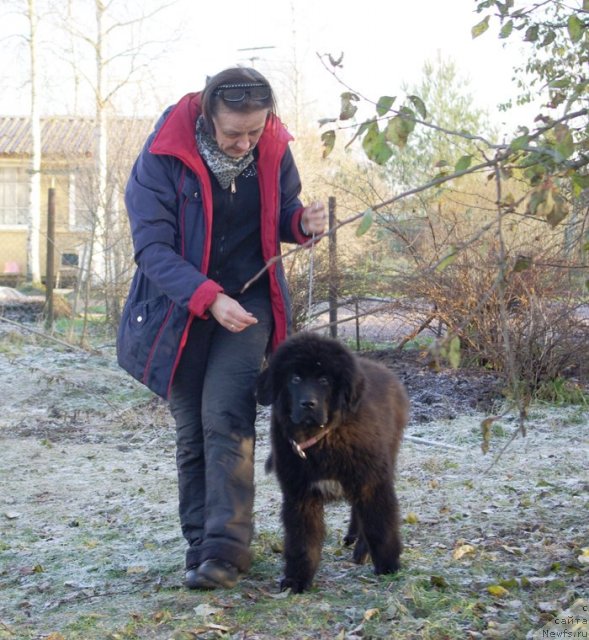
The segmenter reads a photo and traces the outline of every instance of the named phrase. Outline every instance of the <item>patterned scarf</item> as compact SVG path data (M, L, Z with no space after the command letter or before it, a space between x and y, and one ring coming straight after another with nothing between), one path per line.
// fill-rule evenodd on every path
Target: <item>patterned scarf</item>
M233 158L225 154L218 146L216 141L206 130L203 115L197 119L196 126L196 142L199 151L204 160L217 179L223 189L227 189L230 185L233 179L239 175L251 164L254 159L253 149L248 152L248 154L240 158Z

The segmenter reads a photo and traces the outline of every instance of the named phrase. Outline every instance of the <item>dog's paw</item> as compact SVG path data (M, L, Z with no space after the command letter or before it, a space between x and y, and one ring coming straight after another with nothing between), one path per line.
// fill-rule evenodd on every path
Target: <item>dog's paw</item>
M358 538L357 534L352 534L348 533L344 538L343 541L345 546L352 546L358 539Z
M399 558L394 558L383 562L374 563L374 573L378 575L387 574L392 574L397 572L401 567Z
M309 589L311 583L309 583L290 577L283 576L280 581L280 591L285 591L289 589L291 590L291 592L296 594L301 593Z
M361 565L366 564L370 557L368 546L362 538L358 538L355 544L352 557L355 564Z

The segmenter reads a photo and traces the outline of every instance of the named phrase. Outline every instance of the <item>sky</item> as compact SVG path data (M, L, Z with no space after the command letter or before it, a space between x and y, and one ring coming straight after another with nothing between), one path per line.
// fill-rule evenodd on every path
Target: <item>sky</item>
M268 76L277 93L279 108L296 91L304 103L322 116L337 115L340 94L344 89L322 65L317 54L344 55L340 77L354 90L374 100L383 95L400 95L403 87L420 84L424 62L438 58L454 62L461 77L467 79L476 107L487 109L498 126L505 121L510 129L529 114L514 112L506 115L497 111L497 105L516 95L511 72L521 56L514 45L506 50L494 31L472 40L471 27L482 19L474 10L475 0L364 0L354 4L332 0L177 0L147 25L144 33L162 43L151 48L151 80L143 83L141 90L144 109L155 111L174 102L185 93L201 89L206 77L228 66L247 64L257 67ZM28 94L22 89L27 70L26 55L13 64L4 64L0 110L5 113L26 113ZM67 110L58 100L68 94L54 77L47 88L44 112ZM26 27L22 20L12 23L3 18L4 27L0 27L0 42L6 43L7 30ZM300 87L293 86L293 67L299 71ZM91 0L73 0L74 5L91 7Z
M343 67L339 72L347 84L368 97L377 99L381 95L397 95L403 86L416 86L421 81L424 62L440 57L455 63L460 75L468 80L476 105L489 111L497 122L514 123L520 116L516 112L507 116L498 112L497 105L515 95L512 69L522 58L515 45L506 51L495 33L489 32L473 40L470 28L482 19L474 12L475 0L365 0L352 4L334 0L251 0L247 2L228 0L204 3L185 0L182 4L188 36L184 43L185 51L193 61L191 74L183 64L172 71L170 89L180 94L195 89L195 80L237 62L250 62L280 79L280 72L296 63L303 77L307 102L317 104L322 111L326 105L340 105L337 98L343 89L322 66L316 53L330 53L336 58L344 52ZM274 47L249 51L239 50L257 47Z

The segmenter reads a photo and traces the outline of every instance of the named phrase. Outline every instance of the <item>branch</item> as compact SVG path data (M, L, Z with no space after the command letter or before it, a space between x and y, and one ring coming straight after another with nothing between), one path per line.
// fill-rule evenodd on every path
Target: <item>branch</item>
M45 339L56 343L68 348L69 349L78 351L85 354L89 354L93 352L64 341L38 330L21 323L14 321L0 315L0 321L7 323L40 336Z

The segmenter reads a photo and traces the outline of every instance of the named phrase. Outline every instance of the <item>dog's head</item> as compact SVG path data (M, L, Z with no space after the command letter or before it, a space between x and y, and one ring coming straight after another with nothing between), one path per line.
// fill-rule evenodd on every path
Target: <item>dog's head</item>
M300 333L286 340L276 351L271 358L268 367L260 374L257 391L258 401L263 405L273 405L275 412L282 420L286 418L296 430L302 432L330 424L338 417L343 418L347 412L354 412L360 399L364 382L364 378L352 353L338 341L309 333Z

